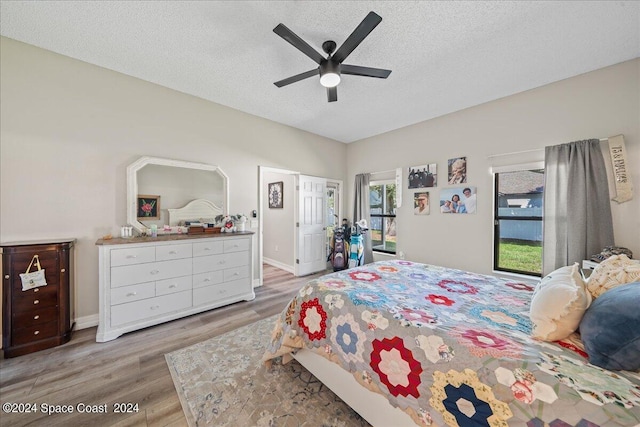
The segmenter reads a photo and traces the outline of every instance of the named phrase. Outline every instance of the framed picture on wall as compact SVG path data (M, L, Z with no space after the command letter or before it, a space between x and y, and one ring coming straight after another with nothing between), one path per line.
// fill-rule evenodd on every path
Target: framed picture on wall
M466 157L460 157L456 158L448 159L448 184L459 184L467 182L467 164Z
M455 188L448 188L440 191L440 212L443 213L472 214L476 213L476 187L459 187Z
M429 198L429 192L414 193L414 215L429 215L430 211Z
M160 195L137 195L137 219L160 219Z
M279 182L269 183L268 186L269 208L283 208L283 181Z
M431 187L437 186L437 164L435 163L409 167L408 172L408 188L411 189Z

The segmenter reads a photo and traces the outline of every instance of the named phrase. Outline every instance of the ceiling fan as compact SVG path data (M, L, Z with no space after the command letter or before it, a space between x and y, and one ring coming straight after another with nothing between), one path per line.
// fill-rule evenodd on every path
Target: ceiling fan
M343 64L343 62L383 19L374 12L370 12L345 41L336 52L336 42L329 40L322 43L322 49L329 56L325 58L301 38L281 23L274 28L274 32L306 55L319 65L318 68L298 74L274 83L278 87L282 87L316 75L320 75L320 83L327 88L328 103L337 101L337 86L340 82L342 74L381 78L386 79L392 71L390 70Z

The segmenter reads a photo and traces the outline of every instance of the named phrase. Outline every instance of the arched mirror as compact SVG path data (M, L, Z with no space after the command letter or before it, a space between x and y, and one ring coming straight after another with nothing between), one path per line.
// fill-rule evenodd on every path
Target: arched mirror
M127 167L127 220L138 232L143 233L154 224L160 229L165 225L169 225L169 209L175 209L184 207L194 200L204 200L220 208L222 213L228 213L228 177L218 166L200 163L150 157L142 157Z

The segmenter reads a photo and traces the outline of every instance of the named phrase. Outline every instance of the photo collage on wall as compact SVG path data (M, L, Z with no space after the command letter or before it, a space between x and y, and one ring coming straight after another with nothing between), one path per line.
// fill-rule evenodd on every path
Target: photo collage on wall
M447 184L455 187L441 189L439 193L439 213L447 213L470 214L476 213L476 186L467 186L467 162L466 157L455 157L447 160ZM423 165L408 167L407 188L414 190L420 190L413 193L413 201L414 215L430 215L430 206L433 201L429 189L437 186L437 163L431 163Z

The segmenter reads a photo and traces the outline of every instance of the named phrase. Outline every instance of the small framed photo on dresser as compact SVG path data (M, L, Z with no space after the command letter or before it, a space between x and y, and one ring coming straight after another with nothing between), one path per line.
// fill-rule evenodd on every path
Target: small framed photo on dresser
M156 219L160 219L160 195L137 195L137 218L143 220Z

